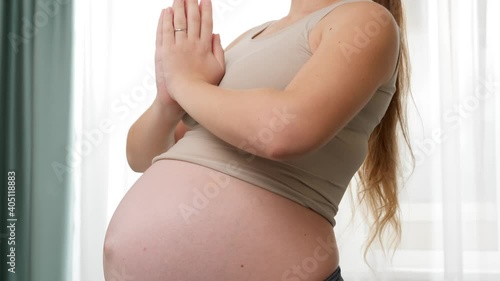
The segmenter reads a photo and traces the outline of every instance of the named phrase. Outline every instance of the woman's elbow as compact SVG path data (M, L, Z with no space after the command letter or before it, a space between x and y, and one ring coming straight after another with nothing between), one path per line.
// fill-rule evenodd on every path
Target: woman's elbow
M138 173L143 173L148 169L151 164L150 162L148 163L146 163L146 161L139 159L133 155L135 155L128 147L127 149L126 156L129 167L135 172Z

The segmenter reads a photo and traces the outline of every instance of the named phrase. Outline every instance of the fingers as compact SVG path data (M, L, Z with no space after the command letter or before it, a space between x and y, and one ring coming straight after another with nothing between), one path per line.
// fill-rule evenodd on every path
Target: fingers
M202 42L206 42L211 45L212 40L213 26L212 5L211 0L201 0L200 6L201 14L201 25L200 38Z
M199 38L200 34L200 22L201 18L200 13L200 8L198 4L198 0L185 0L186 2L187 16L188 37L193 38Z
M206 45L212 47L213 18L212 11L212 5L211 0L201 0L201 2L198 6L198 0L174 0L171 10L171 13L167 16L165 12L163 23L164 22L161 33L166 34L167 32L165 22L173 21L173 26L168 27L172 35L175 39L175 41L183 41L189 37L195 39L200 38L201 42ZM187 29L187 30L175 32L175 29ZM166 18L171 16L170 21ZM166 40L164 36L162 40Z
M164 8L161 12L159 19L157 28L156 41L156 46L157 48L161 46L162 44L163 29L162 31L163 24L163 16L165 12Z
M162 40L162 45L172 44L175 43L173 22L173 13L172 8L168 7L170 8L165 9L163 13L162 28L162 35L163 33Z
M183 29L187 29L187 24L186 17L184 0L174 0L172 8L173 8L174 25L174 29ZM187 33L185 30L183 31L175 32L175 39L178 40L183 40L187 38Z

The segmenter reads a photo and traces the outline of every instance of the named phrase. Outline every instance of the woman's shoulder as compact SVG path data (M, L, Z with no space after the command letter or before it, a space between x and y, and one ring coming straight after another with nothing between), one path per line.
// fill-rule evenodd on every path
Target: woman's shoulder
M316 27L320 28L329 26L342 27L347 27L358 26L361 30L372 29L372 33L376 30L384 28L389 29L397 29L398 27L397 23L390 11L385 8L384 6L373 1L356 1L354 2L346 2L341 5L335 6L324 15L319 22Z

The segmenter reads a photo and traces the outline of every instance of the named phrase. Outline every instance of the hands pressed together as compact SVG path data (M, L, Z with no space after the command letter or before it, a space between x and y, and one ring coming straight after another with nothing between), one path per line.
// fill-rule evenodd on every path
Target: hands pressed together
M155 57L157 86L158 90L157 99L164 105L180 107L176 101L178 95L189 94L182 90L183 85L197 81L201 81L215 85L219 83L224 75L225 71L224 51L221 44L219 35L213 35L212 5L210 0L201 0L200 4L195 0L174 0L172 7L162 10L158 24L157 32Z

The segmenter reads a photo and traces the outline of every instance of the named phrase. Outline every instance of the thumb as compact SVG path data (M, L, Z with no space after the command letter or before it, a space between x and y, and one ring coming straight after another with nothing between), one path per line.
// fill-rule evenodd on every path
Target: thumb
M219 34L215 34L212 36L213 42L213 48L212 46L213 54L216 59L223 68L225 68L225 61L224 54L224 50L221 44L220 36Z

